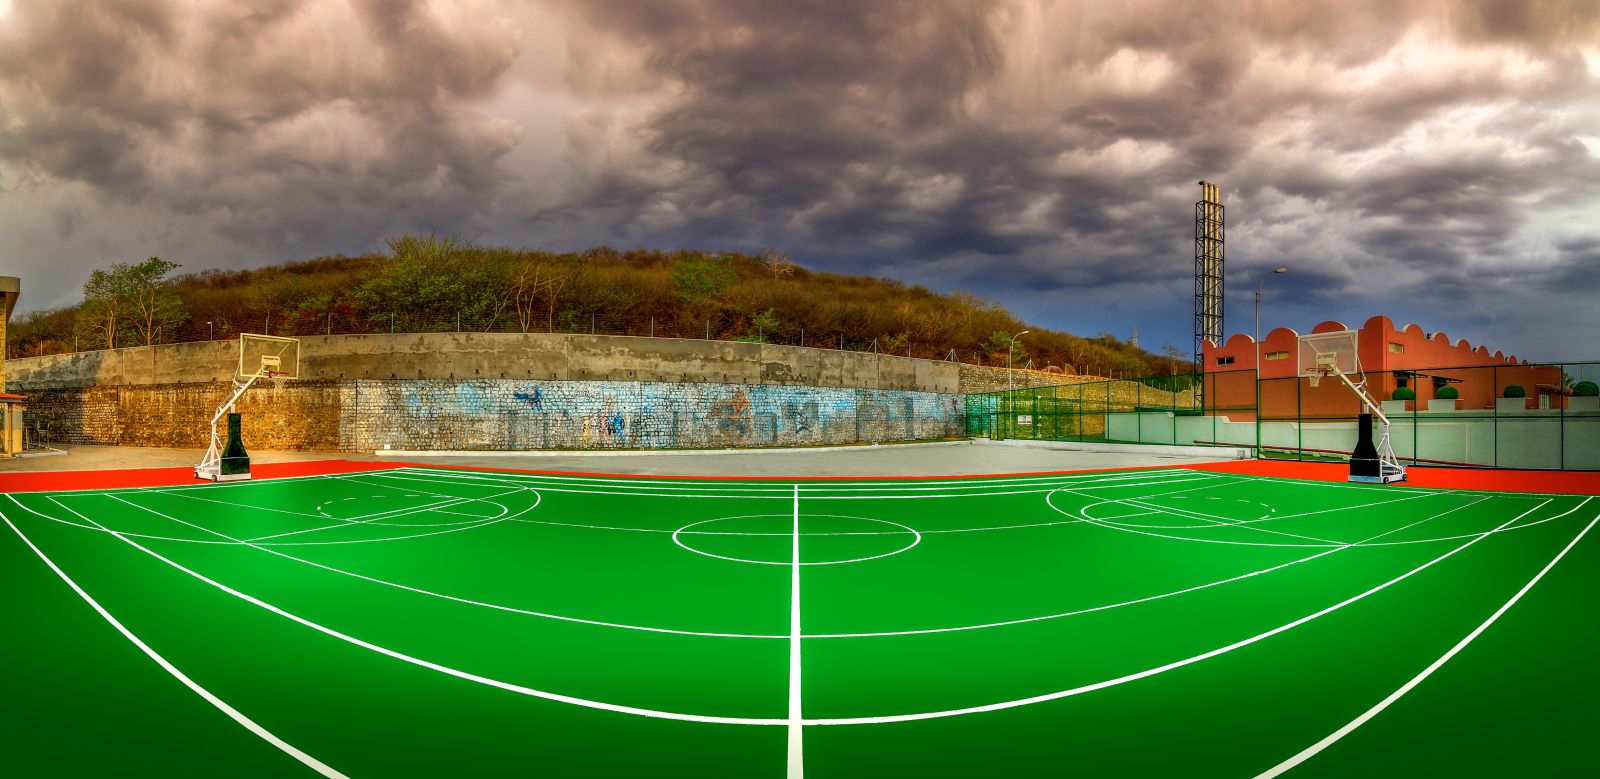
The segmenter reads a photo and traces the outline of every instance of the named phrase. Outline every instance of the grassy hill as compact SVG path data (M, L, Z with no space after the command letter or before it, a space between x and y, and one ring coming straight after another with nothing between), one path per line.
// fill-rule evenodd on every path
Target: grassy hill
M86 287L86 304L24 315L11 325L6 344L10 356L26 356L141 344L226 338L243 331L286 335L432 331L571 332L760 341L944 359L953 351L961 362L1004 366L1012 332L1033 331L1016 345L1015 364L1097 375L1151 375L1187 370L1188 362L1139 350L1107 334L1085 337L1028 325L992 301L961 292L945 295L894 280L810 271L769 250L758 255L691 251L615 250L604 246L574 254L472 245L452 237L404 236L390 241L387 255L335 256L239 271L209 271L156 278L156 288L118 303L114 274L134 270L125 265L97 273ZM108 329L118 316L139 316L144 318Z

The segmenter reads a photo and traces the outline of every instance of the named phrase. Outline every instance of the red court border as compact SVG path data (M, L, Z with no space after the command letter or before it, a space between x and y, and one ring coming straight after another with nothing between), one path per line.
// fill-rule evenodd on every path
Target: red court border
M717 481L914 481L1001 478L1147 470L1175 467L1168 465L1052 471L947 475L774 476L662 475L504 468L432 463L340 460L336 459L252 465L252 477L263 479L365 472L410 467L426 467L477 472L634 479ZM1600 473L1410 467L1407 482L1390 486L1447 489L1469 489L1493 492L1529 492L1600 495ZM180 467L82 471L35 472L0 474L0 493L168 486L205 483L194 478L192 467ZM1262 460L1237 460L1177 467L1210 472L1344 483L1348 474L1347 464Z
M195 478L193 466L72 471L52 471L0 473L0 493L171 486L207 483ZM252 479L265 479L385 470L403 466L403 464L344 460L321 460L283 463L258 464L251 467Z
M1390 486L1423 488L1466 489L1491 492L1525 492L1600 495L1600 472L1474 469L1408 466L1406 481ZM1210 472L1334 482L1346 482L1349 472L1348 464L1340 463L1281 461L1256 459L1221 462L1184 466L1190 469Z

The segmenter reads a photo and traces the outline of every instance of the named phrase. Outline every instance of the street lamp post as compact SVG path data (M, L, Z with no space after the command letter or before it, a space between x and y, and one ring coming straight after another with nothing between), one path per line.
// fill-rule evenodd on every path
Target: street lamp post
M1255 370L1259 381L1262 372L1260 338L1260 309L1262 301L1265 281L1269 275L1286 273L1289 269L1282 267L1274 269L1270 274L1263 274L1260 281L1255 297Z
M1008 341L1007 372L1008 384L1007 400L1006 404L1008 419L1007 430L1015 423L1012 366L1015 342L1022 336L1031 332L1025 330L1011 337Z
M207 321L209 332L208 340L214 340L214 321Z
M1007 362L1008 380L1008 400L1013 389L1012 372L1012 362L1015 343L1022 335L1027 335L1030 331L1025 330L1010 338L1008 344L1008 358Z

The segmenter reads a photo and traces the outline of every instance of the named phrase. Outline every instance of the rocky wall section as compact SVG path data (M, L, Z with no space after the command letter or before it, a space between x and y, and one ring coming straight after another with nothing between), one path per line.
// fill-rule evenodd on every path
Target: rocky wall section
M1100 377L1022 369L1009 370L999 367L959 364L959 384L963 393L978 393L1004 391L1009 387L1016 388L1063 385L1090 382L1102 382L1108 380Z
M47 424L49 441L56 443L202 448L208 444L210 418L232 390L230 383L216 383L94 387L35 390L28 392L28 414ZM246 418L245 445L265 449L340 451L341 389L338 382L261 382L244 395L236 407Z

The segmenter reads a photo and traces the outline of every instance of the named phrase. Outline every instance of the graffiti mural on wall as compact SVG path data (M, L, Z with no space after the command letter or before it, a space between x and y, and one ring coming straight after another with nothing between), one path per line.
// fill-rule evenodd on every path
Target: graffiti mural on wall
M719 432L725 435L747 436L751 428L751 405L748 396L743 388L736 388L730 397L713 404L706 417L707 421L716 426Z
M531 392L513 392L513 398L517 400L522 401L529 405L535 412L543 412L543 399L541 390L537 387L533 387Z
M547 381L536 384L511 380L359 380L340 442L346 449L452 449L680 448L838 444L962 436L966 421L961 395L951 394L773 385L739 385L700 383Z

